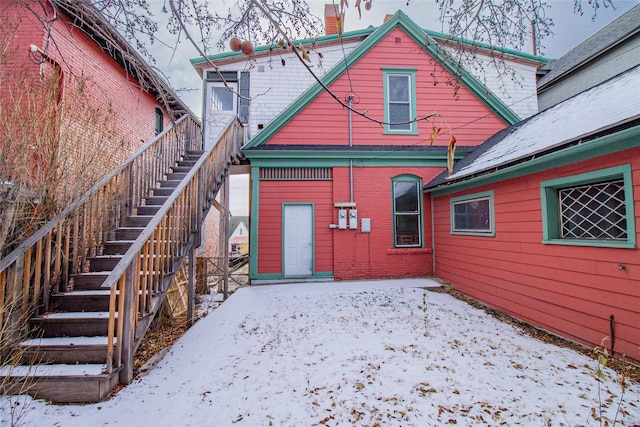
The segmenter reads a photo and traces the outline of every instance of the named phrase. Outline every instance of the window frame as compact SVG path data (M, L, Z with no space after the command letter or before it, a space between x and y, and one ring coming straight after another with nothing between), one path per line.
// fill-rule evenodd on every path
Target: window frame
M417 122L414 121L410 123L409 129L404 130L398 129L391 129L389 123L390 121L389 76L404 76L408 78L409 86L409 106L410 110L409 115L409 120L414 120L416 116L416 73L417 69L413 68L392 68L382 67L383 77L384 114L385 123L383 134L417 135L418 133Z
M450 198L450 234L455 235L466 235L490 237L495 237L496 233L495 228L494 190L490 190L488 191L481 192ZM489 230L485 231L477 230L473 230L455 229L455 211L454 207L456 204L467 203L479 200L485 200L485 199L489 201Z
M541 181L541 201L543 236L542 244L549 244L581 246L628 248L636 248L635 220L632 175L631 166L627 164L623 165L545 181ZM615 179L622 179L624 188L627 234L627 240L585 239L567 239L560 237L559 223L560 215L559 190L584 185L595 184Z
M164 128L164 113L161 107L157 106L155 107L154 116L154 127L155 135L158 135L163 132Z
M412 175L402 175L391 178L391 193L392 215L392 240L393 248L401 249L408 248L424 248L424 227L423 223L424 219L424 215L422 191L422 180L420 177ZM418 213L400 213L396 212L395 185L398 182L408 182L415 183L418 202ZM418 218L418 244L409 244L399 245L397 241L396 218L397 215L416 215Z

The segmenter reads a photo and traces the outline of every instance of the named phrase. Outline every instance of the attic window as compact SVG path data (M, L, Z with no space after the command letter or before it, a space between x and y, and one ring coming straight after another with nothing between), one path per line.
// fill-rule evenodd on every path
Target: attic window
M395 37L394 41L395 41L396 44L401 44L402 40L402 38L400 37Z

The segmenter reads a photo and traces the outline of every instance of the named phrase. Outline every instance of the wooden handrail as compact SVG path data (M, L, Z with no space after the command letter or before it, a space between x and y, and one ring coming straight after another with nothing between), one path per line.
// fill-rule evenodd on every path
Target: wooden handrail
M205 211L209 208L214 199L207 200L208 189L214 190L233 157L239 155L243 139L242 126L234 115L224 126L224 132L216 144L206 150L187 175L182 180L123 256L103 283L102 288L113 290L125 278L125 287L120 286L120 302L124 308L115 310L115 298L111 298L110 317L109 324L117 324L117 328L124 336L118 335L116 350L123 355L124 372L132 373L132 349L137 319L150 312L153 306L154 293L165 291L160 286L163 275L172 273L175 261L183 257L186 247L193 242L194 233L199 233ZM108 342L112 345L115 339L113 329L109 328ZM107 363L111 362L112 356L110 352L107 356ZM119 313L116 321L114 313Z
M20 323L41 309L48 310L48 299L51 291L65 291L72 275L84 271L88 257L99 254L103 243L135 206L141 205L151 189L169 172L171 167L190 150L201 149L200 123L187 114L149 142L127 160L36 232L0 261L0 292L4 296L0 310L10 309L14 314L0 318L0 331L7 321L17 323L11 329L21 330L25 325Z

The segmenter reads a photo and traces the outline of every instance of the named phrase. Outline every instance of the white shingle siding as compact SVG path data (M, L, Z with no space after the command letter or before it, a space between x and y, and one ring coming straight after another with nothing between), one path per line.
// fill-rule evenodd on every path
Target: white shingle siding
M493 59L487 54L478 53L471 58L465 58L462 62L467 72L483 84L506 105L510 108L519 116L524 119L538 112L536 85L536 75L537 67L513 60L507 60ZM451 55L456 57L455 53Z
M281 55L277 50L271 56L220 66L220 71L250 71L250 89L252 98L250 103L248 133L250 139L257 134L260 123L265 126L316 81L294 54L283 50ZM356 42L345 43L344 48L339 45L330 46L319 50L323 56L321 60L315 51L310 52L311 61L310 65L320 78L356 46ZM285 66L282 66L281 59L285 59Z

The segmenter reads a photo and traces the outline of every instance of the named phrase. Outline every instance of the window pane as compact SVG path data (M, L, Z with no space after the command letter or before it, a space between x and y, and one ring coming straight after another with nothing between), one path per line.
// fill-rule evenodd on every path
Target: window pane
M568 188L559 190L561 218L561 238L578 239L627 239L626 208L625 203L624 184L623 180L610 181Z
M407 123L411 120L410 115L410 104L401 104L389 103L389 123L393 123L388 126L392 130L411 130L411 123Z
M420 245L420 230L419 221L420 215L415 214L413 215L396 215L395 225L396 229L396 246L416 246Z
M389 89L389 102L404 102L408 103L410 99L409 96L409 76L401 76L391 75L388 77Z
M394 191L395 213L419 213L418 186L418 182L405 182L399 181L393 183L394 187Z
M229 91L224 87L212 87L212 102L211 106L213 111L233 111L233 98L234 94L230 91Z
M454 209L454 231L491 231L490 208L489 198L485 198L456 203L453 205Z

